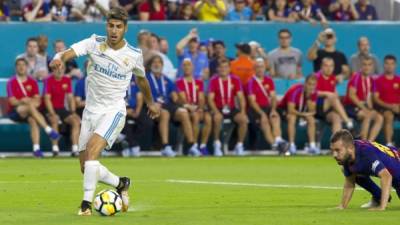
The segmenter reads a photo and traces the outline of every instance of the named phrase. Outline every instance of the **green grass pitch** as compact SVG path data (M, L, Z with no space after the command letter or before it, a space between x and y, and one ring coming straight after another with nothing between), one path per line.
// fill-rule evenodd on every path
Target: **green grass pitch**
M131 210L127 213L120 213L113 217L101 217L96 213L90 217L80 217L76 215L82 195L82 180L77 159L0 159L0 225L7 225L90 224L97 225L104 224L111 225L127 224L154 225L223 225L227 224L242 225L283 225L294 224L298 225L353 224L399 224L400 202L393 191L392 196L394 197L386 212L369 212L358 207L370 199L365 191L356 190L349 210L342 211L332 210L340 201L343 178L335 161L328 157L294 157L290 158L272 157L247 157L239 158L227 157L225 158L177 158L173 159L159 158L141 158L137 159L107 158L101 159L102 163L117 174L130 176L134 185L131 191ZM99 185L97 191L104 189L105 185Z

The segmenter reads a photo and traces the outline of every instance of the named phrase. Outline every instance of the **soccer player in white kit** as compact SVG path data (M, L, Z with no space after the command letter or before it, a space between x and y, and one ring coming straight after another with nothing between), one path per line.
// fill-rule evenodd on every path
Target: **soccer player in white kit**
M130 179L126 177L118 177L112 173L98 161L98 157L103 149L110 149L112 145L123 128L125 123L126 109L124 97L128 88L133 74L136 76L136 82L144 95L145 101L148 106L150 116L153 118L159 116L160 110L159 105L153 102L148 82L145 76L143 64L143 58L141 50L130 46L124 38L127 28L127 21L128 15L124 9L117 7L110 10L107 17L107 23L106 27L107 33L106 37L95 35L74 44L67 50L56 55L50 65L53 69L58 69L62 63L76 57L88 55L89 63L87 69L87 91L86 106L83 114L79 144L81 170L83 174L84 192L83 200L78 215L92 215L91 205L96 187L98 181L115 187L122 198L123 202L122 211L127 211L129 204L128 190L130 185Z

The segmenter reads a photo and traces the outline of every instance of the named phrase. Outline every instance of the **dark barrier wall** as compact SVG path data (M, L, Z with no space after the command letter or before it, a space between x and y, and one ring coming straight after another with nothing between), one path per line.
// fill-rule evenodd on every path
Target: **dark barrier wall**
M127 39L131 44L136 45L136 34L141 29L147 29L159 35L168 38L170 45L169 57L176 63L175 49L175 45L192 27L197 27L199 31L201 39L206 39L211 38L224 40L228 48L228 54L233 57L235 53L234 43L241 41L249 41L254 40L260 43L269 51L278 46L277 35L277 31L282 28L289 28L293 33L293 46L301 49L306 57L307 50L315 39L321 27L303 23L292 24L278 23L255 22L247 23L220 23L216 24L202 23L167 22L161 23L145 23L133 22L129 24ZM25 40L29 37L44 34L49 36L50 45L49 52L53 52L51 44L56 39L64 39L68 45L87 37L94 33L101 35L105 34L105 23L99 23L92 24L80 23L0 23L1 48L0 61L0 77L9 77L13 70L13 62L18 53L24 52L24 46ZM374 23L332 23L330 26L336 30L338 37L338 49L343 50L349 59L351 54L357 51L357 39L361 36L367 36L371 41L372 50L381 60L384 55L390 53L400 57L400 23L390 22L378 22ZM304 57L304 74L311 72L311 64Z

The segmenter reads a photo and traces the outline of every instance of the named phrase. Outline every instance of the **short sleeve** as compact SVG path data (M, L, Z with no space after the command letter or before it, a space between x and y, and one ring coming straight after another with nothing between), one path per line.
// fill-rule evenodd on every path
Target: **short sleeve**
M234 84L235 90L234 88L235 93L239 92L243 90L242 85L242 84L238 78L235 78L234 81L235 81Z
M43 89L43 95L47 94L51 94L50 91L51 93L51 88L50 90L51 85L51 81L48 79L47 78L44 82Z
M353 76L349 82L348 85L350 87L356 88L355 81L355 80L357 76Z
M385 166L379 159L373 151L364 151L365 156L365 160L363 160L365 163L365 168L363 169L369 170L370 173L376 176L384 169L385 169Z
M346 56L341 52L340 53L341 57L342 65L344 64L347 65L348 63Z
M254 95L254 79L252 79L248 81L246 89L247 93L247 95Z
M198 91L200 92L204 92L204 84L202 80L199 80L196 82L198 86Z
M184 92L184 90L183 83L181 79L180 79L176 81L176 86L177 92Z
M71 47L74 51L77 56L78 57L86 55L90 53L93 49L95 45L95 35L90 36L92 37L83 40L72 45Z
M133 69L133 74L137 77L145 77L145 71L143 63L143 55L141 51L139 55L137 58L135 67Z
M78 97L82 97L83 96L84 86L83 88L84 82L81 81L83 80L80 80L76 83L74 91L74 95Z
M9 80L7 84L7 96L10 97L14 97L13 89L12 80Z
M67 89L67 93L71 94L72 92L72 82L70 78L69 78L67 79L66 79L68 87Z
M268 83L270 87L270 91L275 91L275 87L274 83L272 79L268 79Z
M208 89L209 93L214 93L215 95L216 91L216 79L212 79L210 80L209 91Z
M378 77L377 79L373 80L372 85L373 90L371 90L375 93L378 93L379 91L380 84L379 79Z

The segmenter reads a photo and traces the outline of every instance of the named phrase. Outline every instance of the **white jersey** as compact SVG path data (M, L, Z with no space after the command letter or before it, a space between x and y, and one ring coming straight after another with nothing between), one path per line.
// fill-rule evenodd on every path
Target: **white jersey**
M143 58L141 50L131 46L126 42L125 46L118 50L115 50L109 47L106 42L106 37L100 36L94 34L89 38L81 41L72 45L71 47L77 56L81 56L88 55L89 64L87 68L86 105L85 109L93 113L113 111L118 110L124 112L126 111L125 98L127 90L131 81L132 75L144 77L145 75L143 64Z

